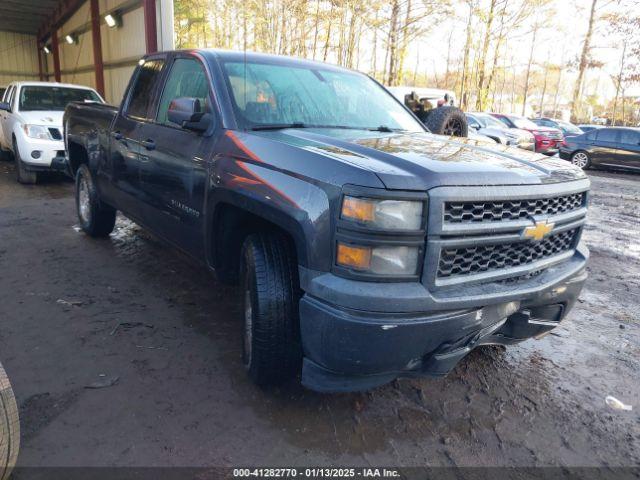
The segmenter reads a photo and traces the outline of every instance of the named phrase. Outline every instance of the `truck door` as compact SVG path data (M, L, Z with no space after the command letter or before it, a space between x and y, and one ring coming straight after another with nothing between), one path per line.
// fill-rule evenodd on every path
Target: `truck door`
M2 138L0 138L0 142L7 149L11 148L11 116L12 114L6 111L0 111L0 122ZM14 97L15 86L11 85L5 93L4 97L4 101L9 104L12 109L13 109L12 101Z
M214 119L208 78L203 64L194 56L178 55L171 64L158 105L155 123L142 125L139 132L141 148L140 181L142 190L153 207L150 217L152 223L151 228L188 252L201 257L204 251L204 207L207 184L207 165L213 153L217 135L211 133L213 128L209 128L207 133L185 129L169 121L168 112L171 102L178 98L197 98L205 113Z
M140 144L139 129L153 118L152 108L165 61L164 58L152 58L145 61L136 71L123 106L115 119L110 132L110 151L109 160L110 164L105 170L111 173L112 178L104 183L113 185L113 195L118 208L144 222L145 199L139 183L140 155Z

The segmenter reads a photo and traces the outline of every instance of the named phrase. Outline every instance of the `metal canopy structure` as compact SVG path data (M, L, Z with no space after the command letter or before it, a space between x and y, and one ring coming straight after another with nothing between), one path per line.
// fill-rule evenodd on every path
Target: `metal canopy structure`
M17 33L32 34L36 35L44 23L49 19L53 18L60 5L59 0L0 0L0 30Z
M173 48L174 35L173 14L173 0L0 0L0 85L6 85L17 80L38 78L43 81L63 81L94 87L104 97L117 102L141 56L161 49L168 50Z

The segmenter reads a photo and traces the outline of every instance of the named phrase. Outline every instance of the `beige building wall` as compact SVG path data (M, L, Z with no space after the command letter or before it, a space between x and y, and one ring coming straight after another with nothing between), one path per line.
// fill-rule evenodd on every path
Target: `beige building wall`
M36 36L17 33L7 32L0 31L0 86L5 86L13 81L24 80L38 80L38 72L37 43Z
M101 37L105 87L105 99L108 103L119 104L132 73L138 61L146 52L144 16L141 0L99 0L101 23ZM58 31L61 75L62 82L81 84L95 88L95 69L93 57L93 45L91 27L90 7L88 0L79 9ZM156 0L158 46L160 50L173 48L173 0ZM114 11L119 11L122 18L122 25L117 28L109 28L104 22L104 15ZM43 55L46 63L45 67L49 81L54 79L53 54ZM70 45L64 41L67 34L75 35L79 41L75 44ZM37 78L37 57L35 69Z

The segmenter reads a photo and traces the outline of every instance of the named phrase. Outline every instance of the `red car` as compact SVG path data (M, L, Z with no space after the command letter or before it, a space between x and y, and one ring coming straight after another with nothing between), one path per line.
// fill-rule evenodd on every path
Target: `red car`
M498 119L510 128L516 128L526 130L532 133L535 139L535 151L549 155L553 155L557 153L564 140L563 134L559 129L537 125L528 119L520 116L491 113L491 115Z

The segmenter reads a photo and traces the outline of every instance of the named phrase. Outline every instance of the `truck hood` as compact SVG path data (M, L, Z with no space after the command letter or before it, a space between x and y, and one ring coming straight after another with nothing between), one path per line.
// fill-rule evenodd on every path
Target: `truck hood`
M21 119L22 123L27 124L40 125L49 127L55 127L62 128L64 111L20 111L18 113Z
M555 183L585 178L584 172L566 161L554 159L513 147L476 141L466 138L441 136L428 133L403 133L395 134L354 130L300 129L287 129L278 131L252 132L257 135L288 144L351 164L375 173L387 188L403 190L424 190L443 185L513 185Z

